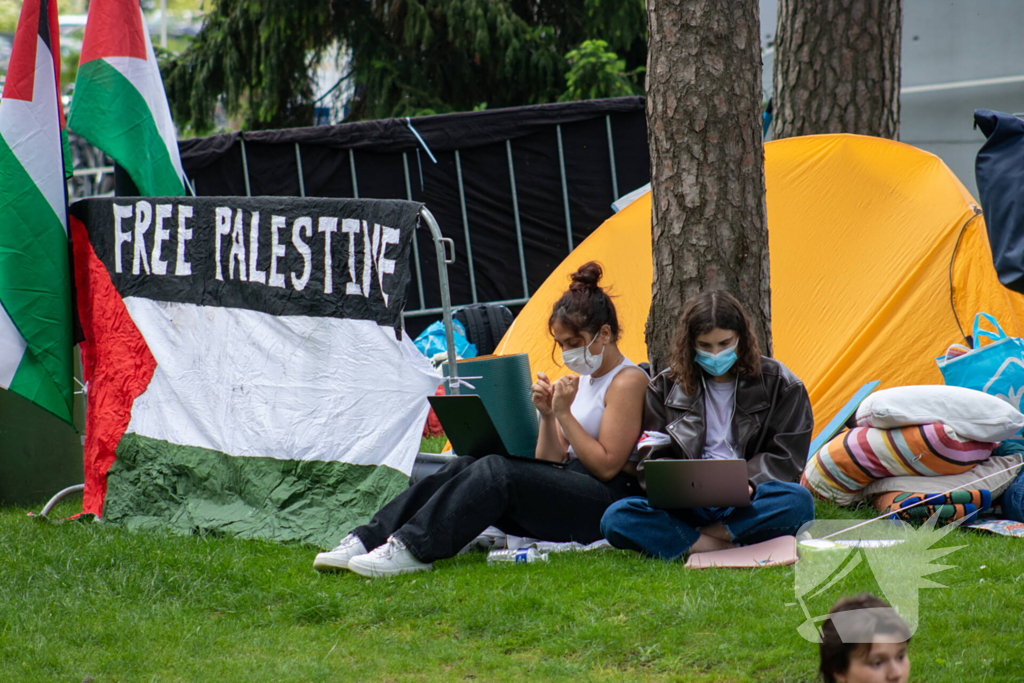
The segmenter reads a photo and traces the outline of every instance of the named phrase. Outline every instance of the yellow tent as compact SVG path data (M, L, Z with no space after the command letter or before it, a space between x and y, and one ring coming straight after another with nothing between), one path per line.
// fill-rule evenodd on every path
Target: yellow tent
M820 429L864 382L879 379L882 387L943 383L934 360L953 342L963 343L951 305L968 335L976 311L992 313L1010 336L1024 336L1024 296L1008 291L997 282L982 216L971 220L977 204L940 158L910 146L889 140L849 135L825 135L786 139L765 144L765 158L775 356L805 381ZM569 284L568 276L581 264L593 259L605 266L604 284L615 298L623 333L619 348L636 363L647 359L644 330L651 298L652 264L650 237L651 200L649 192L614 216L577 247L536 292L497 347L500 354L529 352L532 369L557 377L568 373L558 362L546 324L553 304Z

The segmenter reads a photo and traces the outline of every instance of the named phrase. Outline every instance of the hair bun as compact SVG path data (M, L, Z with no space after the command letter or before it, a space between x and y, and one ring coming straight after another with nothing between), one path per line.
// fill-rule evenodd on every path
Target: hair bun
M600 289L598 285L603 273L602 267L597 262L591 261L579 267L577 271L571 274L570 292L582 289L596 290Z

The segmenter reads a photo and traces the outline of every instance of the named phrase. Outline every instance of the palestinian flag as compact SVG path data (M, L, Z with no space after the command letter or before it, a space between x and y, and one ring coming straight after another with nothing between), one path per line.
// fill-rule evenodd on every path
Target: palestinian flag
M79 312L85 338L81 346L87 388L84 511L132 528L154 524L187 533L196 530L222 531L245 537L308 541L329 547L408 485L431 395L441 382L400 328L419 205L403 201L267 198L117 198L84 200L73 204L71 221Z
M143 196L181 196L185 194L184 178L177 145L176 134L144 15L137 0L91 0L69 122L71 129L107 154L127 171Z
M66 194L61 136L64 121L59 96L59 45L56 0L24 0L0 106L0 316L0 386L25 397L70 423L72 419L73 377L70 280L66 220Z

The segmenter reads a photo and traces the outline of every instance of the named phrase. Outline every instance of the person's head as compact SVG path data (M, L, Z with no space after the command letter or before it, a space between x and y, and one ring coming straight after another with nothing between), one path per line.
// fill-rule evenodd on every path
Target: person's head
M837 601L822 626L820 649L820 674L825 683L906 683L909 677L910 662L907 649L911 635L907 624L887 603L873 595L865 593Z
M596 371L600 365L605 348L615 345L621 334L614 305L611 299L599 285L602 274L602 267L597 262L587 262L571 275L571 283L569 288L554 305L549 320L549 329L562 353L563 361L571 370L580 374L589 374Z
M670 376L688 394L694 394L701 381L702 368L697 359L698 355L707 358L720 355L731 356L730 349L735 351L735 362L726 370L741 378L751 378L760 375L760 356L758 340L747 312L736 298L723 290L708 290L697 295L685 302L682 316L676 329L670 361Z

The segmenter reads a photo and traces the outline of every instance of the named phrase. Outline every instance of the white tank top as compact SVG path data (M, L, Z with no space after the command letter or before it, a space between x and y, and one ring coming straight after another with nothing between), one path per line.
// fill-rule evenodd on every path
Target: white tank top
M596 440L598 439L601 421L605 407L605 396L614 378L619 372L628 367L636 367L635 363L624 356L622 362L604 375L598 378L587 376L580 377L579 387L570 410L572 414L588 434ZM571 445L568 450L570 459L577 457Z

